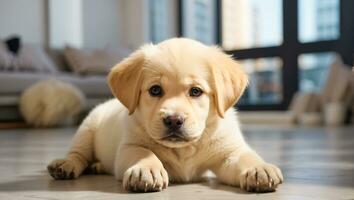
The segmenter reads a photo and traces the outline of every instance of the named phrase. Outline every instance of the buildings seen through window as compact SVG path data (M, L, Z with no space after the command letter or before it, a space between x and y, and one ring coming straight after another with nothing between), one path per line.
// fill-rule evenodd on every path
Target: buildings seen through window
M339 38L339 0L299 0L298 7L299 7L298 11L299 21L298 25L299 31L299 41L304 43L305 42L311 42L325 40L331 40Z
M182 22L183 20L182 27L182 34L183 36L195 39L207 44L211 45L216 43L216 19L215 21L216 13L216 0L182 0Z

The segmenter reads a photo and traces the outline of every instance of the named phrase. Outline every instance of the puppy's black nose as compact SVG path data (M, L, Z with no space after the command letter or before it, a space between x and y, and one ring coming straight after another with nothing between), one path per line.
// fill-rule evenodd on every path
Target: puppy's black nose
M182 127L184 122L184 118L182 116L178 115L172 115L165 117L163 120L164 125L169 129L178 129Z

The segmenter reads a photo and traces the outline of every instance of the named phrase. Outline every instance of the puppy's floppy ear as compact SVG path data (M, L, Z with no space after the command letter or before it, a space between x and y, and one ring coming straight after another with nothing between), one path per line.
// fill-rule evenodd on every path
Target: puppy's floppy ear
M145 58L145 56L142 50L137 50L128 57L124 59L124 60L113 67L108 77L108 83L113 94L129 111L129 114L133 114L138 104L141 91L140 92L142 81L142 70Z
M214 100L219 116L223 117L226 110L233 106L239 99L243 93L248 83L248 79L247 74L243 70L239 64L228 55L222 52L219 48L215 47L211 47L212 55L210 55L211 63L211 71L213 80Z

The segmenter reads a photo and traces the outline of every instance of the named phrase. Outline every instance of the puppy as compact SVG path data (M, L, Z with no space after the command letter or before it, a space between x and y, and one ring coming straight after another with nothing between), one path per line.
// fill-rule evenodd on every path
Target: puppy
M49 164L48 169L50 174L56 179L73 179L79 177L85 169L97 173L104 173L113 174L117 180L122 180L124 189L137 192L159 191L167 187L170 181L177 182L197 182L208 169L215 173L220 182L242 188L248 191L259 192L267 192L274 191L283 180L282 172L276 166L267 163L250 148L243 138L233 106L241 96L247 84L247 76L236 62L217 48L206 46L190 39L174 38L155 45L146 45L142 47L120 63L113 67L108 77L108 81L112 91L116 98L98 106L90 113L80 126L75 136L70 150L65 159L56 160Z

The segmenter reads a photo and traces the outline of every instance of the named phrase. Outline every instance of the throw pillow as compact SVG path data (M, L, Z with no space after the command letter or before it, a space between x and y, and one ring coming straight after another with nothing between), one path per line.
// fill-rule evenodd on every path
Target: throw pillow
M125 55L124 51L117 50L117 49L108 48L92 50L83 50L66 45L65 49L64 54L68 64L72 71L81 74L107 74L112 67L128 54ZM123 53L124 55L119 55Z
M57 69L55 65L44 51L42 48L33 46L31 45L23 45L20 49L17 56L14 56L14 58L12 64L15 70L24 71L33 71L40 72L53 73L57 72Z
M12 63L13 57L13 56L7 49L6 43L5 45L0 39L0 70L6 70L10 68Z

